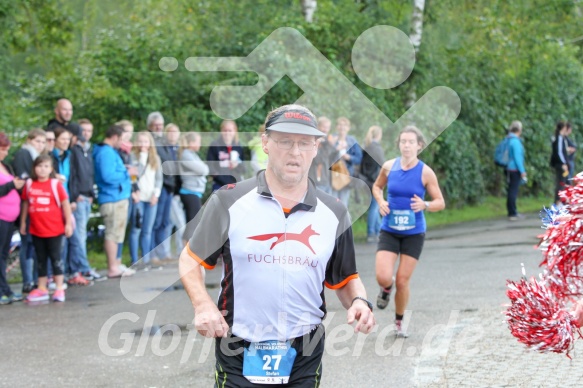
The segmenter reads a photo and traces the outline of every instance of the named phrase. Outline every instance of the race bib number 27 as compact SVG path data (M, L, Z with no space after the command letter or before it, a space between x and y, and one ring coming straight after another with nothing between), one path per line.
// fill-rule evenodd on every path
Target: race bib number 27
M283 342L275 341L253 342L244 351L243 374L248 381L257 384L288 384L294 361L297 354L296 350L292 347L290 341Z

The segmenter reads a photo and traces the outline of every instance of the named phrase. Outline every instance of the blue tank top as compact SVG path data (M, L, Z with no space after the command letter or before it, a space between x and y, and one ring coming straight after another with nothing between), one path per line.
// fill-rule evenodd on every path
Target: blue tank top
M401 166L401 158L397 158L394 163L388 175L388 180L387 191L390 213L382 219L381 229L390 233L406 235L412 235L426 232L426 224L423 210L414 214L411 208L411 200L415 194L424 200L426 190L422 181L422 172L425 164L420 160L416 166L409 170L404 171Z

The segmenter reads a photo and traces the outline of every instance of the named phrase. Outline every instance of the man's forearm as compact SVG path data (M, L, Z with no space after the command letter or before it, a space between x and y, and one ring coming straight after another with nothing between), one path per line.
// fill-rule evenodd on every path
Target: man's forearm
M360 278L357 278L350 281L343 287L337 290L337 295L342 304L344 308L349 309L351 306L353 299L358 296L366 299L367 297L366 290Z
M185 247L179 258L179 272L185 289L191 300L192 304L195 309L202 304L207 303L215 304L214 303L207 291L205 285L201 265L189 255Z

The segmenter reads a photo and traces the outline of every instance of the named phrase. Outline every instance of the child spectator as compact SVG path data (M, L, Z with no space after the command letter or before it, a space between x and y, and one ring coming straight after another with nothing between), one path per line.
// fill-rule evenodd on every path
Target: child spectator
M21 234L26 234L26 220L30 216L30 226L29 230L38 259L38 288L31 291L26 299L30 302L43 301L50 299L47 287L47 265L50 258L57 289L53 295L53 301L64 302L65 298L63 268L63 263L61 259L61 251L63 234L68 238L73 234L72 215L67 193L61 182L57 180L53 167L53 158L49 155L40 155L34 161L31 177L25 185L22 194L22 203L20 227Z

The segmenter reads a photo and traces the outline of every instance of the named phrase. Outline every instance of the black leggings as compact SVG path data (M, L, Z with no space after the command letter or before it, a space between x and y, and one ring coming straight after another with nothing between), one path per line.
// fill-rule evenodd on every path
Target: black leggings
M182 238L185 241L189 241L192 236L194 232L195 227L195 223L191 222L195 217L201 208L201 199L197 195L191 194L180 194L180 198L183 204L185 212L186 220L186 226Z
M14 228L14 223L2 220L0 220L0 296L11 296L13 293L7 281L6 274L6 269L11 240Z
M51 260L53 275L63 275L63 263L61 257L62 241L63 235L45 238L32 235L32 239L35 250L37 254L38 264L38 277L46 277L47 275L48 260Z

